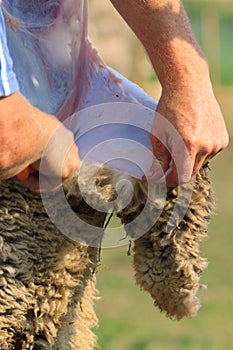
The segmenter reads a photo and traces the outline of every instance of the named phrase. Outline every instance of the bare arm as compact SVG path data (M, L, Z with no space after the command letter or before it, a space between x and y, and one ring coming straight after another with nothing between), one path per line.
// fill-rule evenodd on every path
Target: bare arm
M187 77L191 78L195 74L204 72L208 78L208 66L206 60L195 39L192 32L181 1L177 0L167 0L163 1L157 0L148 0L144 1L136 0L128 0L124 1L118 0L111 1L133 30L140 40L148 53L154 68L162 86L165 87L171 86L173 88L178 85L187 83Z
M47 154L45 176L56 178L60 176L65 179L72 175L78 169L79 161L77 148L74 144L69 150L63 159L61 159L61 148L64 149L69 145L73 143L73 134L64 127L61 124L54 116L45 113L34 107L18 92L6 97L0 98L0 131L0 179L5 179L13 176L25 169L30 164L35 163L35 166L39 167L39 160L42 156L45 148L48 142L54 134L58 127L60 131L58 137L53 139L53 143L51 148ZM39 191L38 177L32 174L25 182L32 190ZM59 168L60 161L64 162Z
M171 159L175 160L172 167L172 172L167 178L168 186L174 186L178 183L189 181L192 175L197 172L203 163L228 145L228 137L223 118L213 93L209 75L209 70L207 60L196 42L183 6L181 0L128 0L124 1L118 0L110 0L138 37L144 46L151 60L153 66L162 86L162 94L158 104L157 110L176 130L187 146L187 154L183 153L174 135L168 135L167 128L163 122L163 118L156 118L151 132L160 134L160 141L152 135L151 137L154 153L164 172L168 169ZM155 162L152 170L154 178L162 176Z

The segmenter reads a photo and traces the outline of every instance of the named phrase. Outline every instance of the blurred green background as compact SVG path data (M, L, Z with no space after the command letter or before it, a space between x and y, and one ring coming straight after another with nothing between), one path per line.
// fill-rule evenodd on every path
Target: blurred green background
M174 350L186 349L191 350L233 350L233 236L232 232L233 220L233 188L232 184L233 174L233 156L232 143L227 150L218 155L211 163L211 176L216 194L217 204L217 213L213 218L208 230L210 238L202 244L203 255L208 258L209 265L202 278L202 283L208 286L208 290L200 290L199 295L203 305L195 319L186 319L178 322L169 320L154 307L152 301L148 295L139 290L135 283L131 263L131 257L127 256L128 247L102 250L102 260L97 276L101 299L96 302L96 309L100 324L100 328L96 331L101 349L106 350ZM231 139L233 135L233 124L232 120L233 98L233 0L209 1L186 0L184 4L190 18L193 29L198 40L209 60L214 89L226 120ZM110 5L110 0L90 0L90 37L108 64L138 83L158 99L160 89L147 58L138 42Z

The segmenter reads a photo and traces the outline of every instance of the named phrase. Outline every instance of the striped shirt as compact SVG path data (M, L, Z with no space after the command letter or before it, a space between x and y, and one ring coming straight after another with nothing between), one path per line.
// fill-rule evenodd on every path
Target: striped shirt
M13 70L13 63L8 50L7 43L6 30L4 18L1 7L0 5L0 96L7 96L19 90L19 87L16 76Z

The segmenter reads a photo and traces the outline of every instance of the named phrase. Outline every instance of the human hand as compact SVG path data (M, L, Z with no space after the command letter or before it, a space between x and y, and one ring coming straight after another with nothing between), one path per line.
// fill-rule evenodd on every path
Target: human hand
M8 97L0 98L0 142L1 146L0 151L0 179L6 179L15 175L21 172L31 164L30 170L27 177L23 177L22 183L27 186L33 191L39 192L54 189L61 181L73 175L79 169L79 160L78 151L73 139L73 134L67 129L53 116L45 113L35 108L18 92ZM43 164L44 164L41 175L46 181L42 181L44 188L39 189L39 181L38 172L40 165L40 158L44 155Z
M41 159L33 163L22 172L17 174L17 178L26 186L29 187L32 192L42 192L54 190L61 186L62 182L73 175L78 170L80 162L78 154L78 150L75 144L72 132L70 131L53 117L48 116L41 121L44 126L44 130L46 130L49 139Z
M147 181L154 181L160 179L168 170L171 166L171 172L166 177L166 182L169 187L174 187L182 183L186 183L190 181L192 176L197 173L201 166L223 149L228 145L229 139L223 118L218 104L214 96L210 81L204 83L201 81L196 84L193 81L191 86L186 86L182 88L171 90L163 89L156 111L159 113L159 118L155 117L151 132L151 141L155 160L147 177Z

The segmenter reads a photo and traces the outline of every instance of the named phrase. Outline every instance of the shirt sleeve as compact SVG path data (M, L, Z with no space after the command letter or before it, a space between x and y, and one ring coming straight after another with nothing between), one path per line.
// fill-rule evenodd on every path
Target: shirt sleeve
M14 93L18 90L19 90L19 87L16 76L13 70L13 62L10 56L7 44L6 30L4 17L3 15L1 5L0 7L0 96L7 96Z

